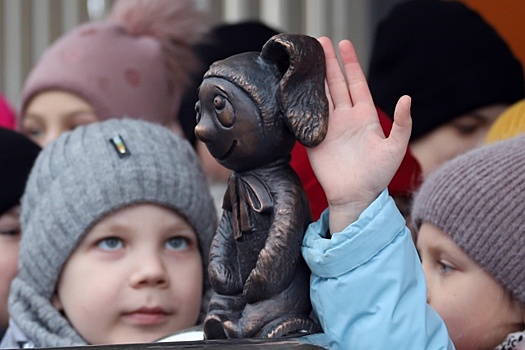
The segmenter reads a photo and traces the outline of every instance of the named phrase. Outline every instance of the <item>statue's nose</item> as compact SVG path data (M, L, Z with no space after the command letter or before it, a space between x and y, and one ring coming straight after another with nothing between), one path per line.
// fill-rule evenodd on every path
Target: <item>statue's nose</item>
M213 131L213 126L210 120L211 119L204 116L202 117L201 117L199 121L195 127L194 132L197 138L201 141L205 143L210 141Z

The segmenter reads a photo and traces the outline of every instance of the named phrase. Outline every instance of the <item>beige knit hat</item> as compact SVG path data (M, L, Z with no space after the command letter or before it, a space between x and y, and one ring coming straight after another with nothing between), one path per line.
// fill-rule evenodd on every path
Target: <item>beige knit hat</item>
M412 214L415 227L419 227L424 222L432 223L451 237L465 252L469 256L493 276L521 303L525 302L525 135L499 142L470 151L446 163L424 181L414 200Z

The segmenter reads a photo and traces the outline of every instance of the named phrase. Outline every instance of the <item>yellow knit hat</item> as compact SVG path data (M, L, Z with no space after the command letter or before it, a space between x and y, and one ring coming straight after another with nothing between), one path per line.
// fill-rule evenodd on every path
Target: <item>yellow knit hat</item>
M500 115L488 131L486 138L485 143L490 143L511 138L525 132L525 98L512 105Z

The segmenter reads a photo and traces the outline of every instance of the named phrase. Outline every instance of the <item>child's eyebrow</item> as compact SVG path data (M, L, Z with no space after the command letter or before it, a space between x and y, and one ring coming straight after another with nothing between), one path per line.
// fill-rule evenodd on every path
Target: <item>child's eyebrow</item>
M125 223L113 222L103 222L96 226L93 226L89 231L84 237L99 237L112 236L124 233L129 230Z

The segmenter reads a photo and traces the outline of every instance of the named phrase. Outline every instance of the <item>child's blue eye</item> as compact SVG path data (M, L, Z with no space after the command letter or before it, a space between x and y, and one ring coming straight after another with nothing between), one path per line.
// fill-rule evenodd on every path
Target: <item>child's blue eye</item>
M110 237L102 240L98 242L98 247L104 250L114 250L122 248L123 244L122 240L120 238L114 237Z
M454 267L451 266L443 262L439 262L439 267L442 273L447 274L454 271L455 270Z
M186 238L182 237L172 237L166 241L166 248L174 250L184 250L188 248L189 244L188 240Z

